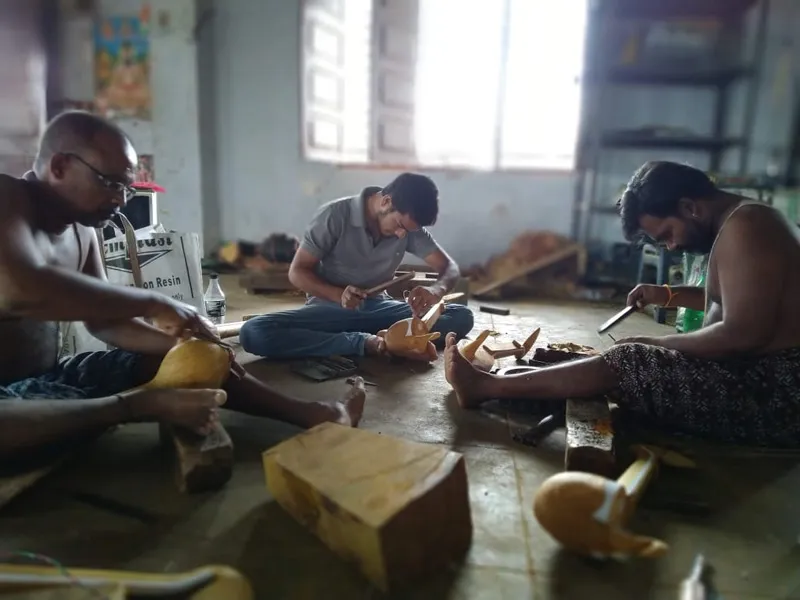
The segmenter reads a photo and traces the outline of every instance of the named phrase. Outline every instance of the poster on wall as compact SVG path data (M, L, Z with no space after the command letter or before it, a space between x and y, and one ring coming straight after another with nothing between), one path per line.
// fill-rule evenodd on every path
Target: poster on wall
M153 183L155 178L154 174L153 157L152 155L139 155L139 161L136 168L135 181L137 183Z
M149 28L149 10L145 7L138 16L99 17L95 25L95 103L98 113L109 118L117 118L124 117L151 120L151 109Z

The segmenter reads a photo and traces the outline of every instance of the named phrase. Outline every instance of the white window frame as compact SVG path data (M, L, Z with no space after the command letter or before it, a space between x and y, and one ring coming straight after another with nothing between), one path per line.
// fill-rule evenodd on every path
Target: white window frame
M329 30L332 37L338 37L341 51L347 37L342 16L346 0L301 0L301 154L305 160L353 167L395 170L487 170L459 163L453 156L434 164L418 158L415 146L415 89L418 30L418 9L422 0L370 0L369 44L365 47L368 54L368 92L366 148L349 148L344 144L347 122L344 105L314 97L314 82L328 77L328 89L338 88L338 99L343 100L347 95L344 58L327 60L314 52L314 26ZM574 131L575 147L568 164L550 164L535 157L523 159L503 150L503 131L505 122L508 58L510 43L509 22L513 0L495 0L504 4L504 16L501 53L504 61L500 69L494 129L493 163L489 171L519 172L570 171L576 169L580 131ZM316 135L323 127L338 138L338 143L325 145L322 135ZM580 119L582 90L578 89L576 119ZM582 86L580 79L575 85Z

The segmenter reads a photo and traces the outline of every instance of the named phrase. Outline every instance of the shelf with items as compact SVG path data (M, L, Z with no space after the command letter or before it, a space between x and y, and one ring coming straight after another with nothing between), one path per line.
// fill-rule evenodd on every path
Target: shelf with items
M657 151L643 160L658 158L658 152L707 154L709 171L719 171L723 163L730 164L728 152L736 152L731 158L738 158L738 177L746 172L755 113L759 72L763 59L768 0L664 0L660 2L645 2L638 0L605 0L594 4L588 23L583 114L579 151L579 168L573 207L573 238L585 245L592 243L592 224L595 216L618 215L617 206L602 199L612 192L610 174L600 159L614 152ZM607 110L621 93L647 86L663 88L710 88L712 125L707 129L696 122L690 127L663 126L659 123L644 127L630 121L642 116L638 111L617 111L617 118L612 120ZM734 83L746 94L741 130L729 131L726 123L738 121L729 117L730 93ZM743 56L746 17L757 8L754 51L749 56ZM656 284L665 284L668 257L661 255ZM690 119L698 110L687 110ZM696 134L694 128L704 132L704 136ZM759 190L759 198L769 194ZM683 121L682 113L675 118Z

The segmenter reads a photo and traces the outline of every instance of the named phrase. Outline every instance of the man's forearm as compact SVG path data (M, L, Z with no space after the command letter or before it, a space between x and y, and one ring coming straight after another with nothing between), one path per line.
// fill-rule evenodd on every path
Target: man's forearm
M693 357L710 360L730 358L750 352L757 352L760 348L761 344L751 338L738 334L722 323L718 323L686 334L675 334L647 339L646 343L681 352Z
M291 283L296 287L307 294L333 302L340 303L342 298L343 288L331 284L325 281L314 272L306 269L291 269L289 274Z
M695 286L670 286L672 293L672 298L669 307L682 307L694 310L705 311L705 305L706 297L704 288Z
M428 288L438 296L442 296L450 292L456 285L460 277L460 270L457 264L451 261L448 265L444 272L440 274L438 279Z
M52 267L43 267L19 277L19 281L13 281L12 289L0 294L0 302L4 311L19 316L54 321L120 320L146 316L153 304L154 293L130 287L113 285L97 278Z
M112 346L131 352L153 355L163 355L173 347L176 341L173 337L139 319L102 322L86 322L87 330L96 338Z

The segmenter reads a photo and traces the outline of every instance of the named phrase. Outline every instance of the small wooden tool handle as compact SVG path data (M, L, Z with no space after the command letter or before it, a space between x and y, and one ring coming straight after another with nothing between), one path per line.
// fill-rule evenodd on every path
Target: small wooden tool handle
M385 290L397 283L408 281L414 278L416 273L412 271L392 279L367 290L366 291L367 295L371 295L376 294Z

